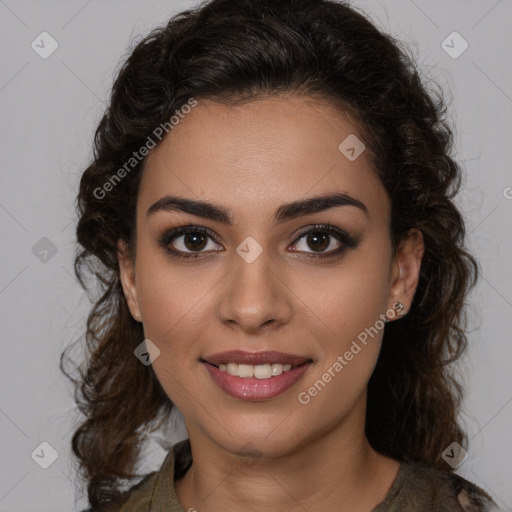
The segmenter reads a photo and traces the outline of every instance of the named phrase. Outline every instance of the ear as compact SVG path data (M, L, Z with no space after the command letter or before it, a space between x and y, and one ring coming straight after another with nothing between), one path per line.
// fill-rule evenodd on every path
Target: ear
M411 307L418 283L422 258L425 250L422 232L416 228L412 228L408 233L406 238L400 244L395 255L392 265L393 266L389 299L390 302L388 306L391 309L396 309L392 306L398 302L404 305L403 312L398 311L398 314L405 314Z
M129 253L127 245L124 241L120 239L117 244L118 249L117 256L119 265L120 279L123 291L129 310L136 321L141 321L141 317L138 300L137 299L137 292L135 282L135 272L134 265Z

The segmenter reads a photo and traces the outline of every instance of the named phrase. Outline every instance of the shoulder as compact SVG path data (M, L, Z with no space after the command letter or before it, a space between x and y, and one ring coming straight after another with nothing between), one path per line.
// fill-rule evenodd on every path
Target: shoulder
M413 510L423 511L450 512L493 512L497 511L496 505L490 496L481 488L456 473L441 470L421 462L409 462L404 463L406 475L406 484L403 489L403 504L413 507L417 506Z
M149 512L154 488L160 472L154 471L145 476L141 481L127 490L119 494L113 502L106 503L98 508L90 508L81 512Z
M117 495L114 501L106 503L99 508L91 508L81 512L150 512L155 506L164 507L168 512L181 511L174 489L174 479L179 477L187 471L192 462L189 439L185 439L174 444L169 450L158 471L154 471L144 476L142 480L135 485Z

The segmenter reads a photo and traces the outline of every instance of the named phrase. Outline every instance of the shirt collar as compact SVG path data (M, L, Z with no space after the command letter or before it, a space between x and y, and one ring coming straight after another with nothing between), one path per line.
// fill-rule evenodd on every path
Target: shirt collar
M178 500L175 489L174 481L184 475L192 463L191 449L189 439L185 439L175 444L171 447L160 468L153 490L150 508L150 512L184 512Z

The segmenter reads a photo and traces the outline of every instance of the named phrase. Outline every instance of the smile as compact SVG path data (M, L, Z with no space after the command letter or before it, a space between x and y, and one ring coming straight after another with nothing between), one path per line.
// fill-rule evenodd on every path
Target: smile
M299 381L311 365L312 360L301 356L273 351L259 352L254 353L241 351L232 351L215 354L201 359L201 363L204 365L213 381L221 390L233 397L244 400L264 400L273 398L283 393Z
M254 377L260 379L266 379L278 376L292 369L292 364L282 364L278 363L255 365L232 363L221 363L219 366L219 371L226 372L231 375L245 378Z

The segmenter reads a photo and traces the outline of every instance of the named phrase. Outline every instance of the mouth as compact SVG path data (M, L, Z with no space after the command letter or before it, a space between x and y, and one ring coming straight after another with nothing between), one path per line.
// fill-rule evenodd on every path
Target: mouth
M200 359L201 363L205 366L213 380L222 390L233 397L245 400L262 400L272 398L284 392L294 385L304 374L312 364L312 359L297 355L273 351L257 352L232 351L214 354Z

